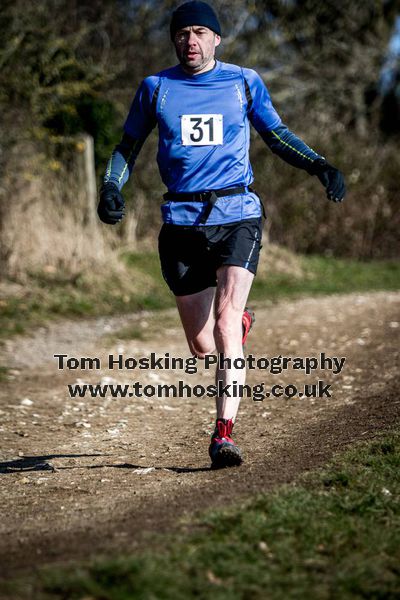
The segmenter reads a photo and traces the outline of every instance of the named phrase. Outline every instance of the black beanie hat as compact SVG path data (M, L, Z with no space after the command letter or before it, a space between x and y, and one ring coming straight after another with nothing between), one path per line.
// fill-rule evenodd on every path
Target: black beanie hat
M176 32L184 27L196 25L207 27L219 35L221 35L221 30L217 15L216 14L211 6L204 2L198 1L189 1L178 7L172 14L170 29L171 39L174 40Z

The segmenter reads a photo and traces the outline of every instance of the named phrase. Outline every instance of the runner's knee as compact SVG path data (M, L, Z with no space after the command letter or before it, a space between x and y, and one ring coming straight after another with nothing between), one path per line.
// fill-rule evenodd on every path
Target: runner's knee
M215 351L215 345L214 340L205 340L201 341L196 339L189 341L189 346L190 350L196 357L200 359L204 359L206 355L213 354Z

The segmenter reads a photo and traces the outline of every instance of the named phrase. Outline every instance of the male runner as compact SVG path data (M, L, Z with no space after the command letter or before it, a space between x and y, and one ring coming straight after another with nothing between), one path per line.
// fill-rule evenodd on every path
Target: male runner
M253 177L249 156L250 123L254 126L271 150L290 164L317 176L325 187L328 199L341 202L346 194L343 175L286 128L274 108L265 84L254 70L215 60L215 48L221 43L221 28L214 10L206 2L190 1L180 6L173 12L170 27L171 38L179 61L178 65L144 79L135 96L125 123L122 140L115 148L109 161L100 195L98 214L105 223L114 224L123 219L125 204L120 190L128 179L142 145L153 128L158 125L159 142L157 160L162 179L168 189L161 208L163 223L159 238L159 252L163 276L174 294L190 350L199 357L216 351L229 358L243 357L243 344L251 327L252 315L245 307L258 262L262 228L262 207L259 197L250 187ZM230 436L241 398L224 395L216 400L217 420L209 451L213 468L237 465L242 462L241 452ZM245 382L244 369L217 369L216 378L225 384Z

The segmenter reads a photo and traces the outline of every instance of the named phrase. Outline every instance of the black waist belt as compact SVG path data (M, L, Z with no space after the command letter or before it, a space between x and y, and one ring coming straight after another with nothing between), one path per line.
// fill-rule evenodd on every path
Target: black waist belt
M205 224L215 203L219 197L230 196L246 193L248 191L253 191L249 186L241 186L239 187L222 189L204 192L192 193L178 193L168 192L163 196L164 200L169 201L198 202L207 203L199 222Z

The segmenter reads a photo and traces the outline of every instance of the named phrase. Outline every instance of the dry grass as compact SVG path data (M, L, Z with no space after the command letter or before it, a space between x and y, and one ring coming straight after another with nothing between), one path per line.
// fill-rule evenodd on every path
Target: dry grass
M286 275L294 279L303 279L309 275L308 270L305 268L303 259L289 250L276 244L270 243L266 243L261 251L259 264L257 272L259 277L264 278L271 274L279 274Z
M85 272L101 272L106 268L118 273L122 268L116 249L116 237L98 222L94 206L88 206L85 190L80 187L76 171L64 172L57 161L47 162L40 155L28 163L18 178L14 175L6 177L2 189L1 252L2 260L2 275L22 282L28 273L41 272L52 274L62 272L67 276L73 278ZM9 202L10 197L14 198L14 203Z
M119 258L122 247L128 251L136 251L136 239L128 222L136 216L129 210L124 227L114 228L101 224L97 217L95 206L89 206L84 189L76 182L81 177L74 177L74 171L68 173L63 170L51 171L58 163L49 163L40 156L26 165L21 177L17 181L12 177L7 178L3 191L8 198L13 190L16 201L10 210L3 211L1 253L5 258L2 275L19 282L25 282L29 274L42 273L51 280L60 278L72 280L83 275L89 280L98 278L103 272L118 274L122 281L127 269ZM302 260L293 253L275 244L265 243L260 259L259 274L265 276L270 273L280 273L299 279L306 275ZM151 240L146 238L141 246L154 249L156 244L153 235Z

